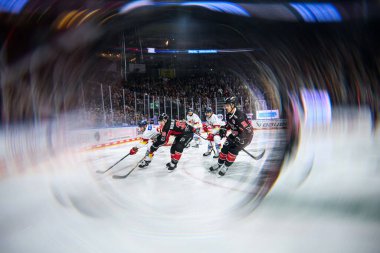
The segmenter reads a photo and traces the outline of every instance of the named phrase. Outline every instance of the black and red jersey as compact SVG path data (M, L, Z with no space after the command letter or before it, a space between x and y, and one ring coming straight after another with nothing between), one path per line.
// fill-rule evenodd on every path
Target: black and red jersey
M227 123L226 124L226 128L231 130L233 135L235 136L239 136L241 138L248 139L246 138L251 138L253 134L253 129L250 123L246 114L236 108L235 112L233 113L229 113L226 115L226 119Z
M153 144L154 147L157 148L165 144L169 141L169 137L172 135L176 136L184 134L190 134L194 133L194 128L186 123L186 122L178 120L174 120L168 119L168 120L165 124L161 129L161 132L157 139Z

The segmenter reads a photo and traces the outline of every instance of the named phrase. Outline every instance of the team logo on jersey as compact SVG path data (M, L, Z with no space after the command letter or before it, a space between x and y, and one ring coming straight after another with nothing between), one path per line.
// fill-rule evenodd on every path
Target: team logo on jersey
M148 125L148 130L152 130L152 125Z

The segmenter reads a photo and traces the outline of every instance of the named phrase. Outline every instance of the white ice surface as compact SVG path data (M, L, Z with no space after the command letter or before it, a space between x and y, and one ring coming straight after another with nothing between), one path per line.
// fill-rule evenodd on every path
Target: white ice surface
M379 135L360 134L356 132L349 135L325 132L310 135L303 133L296 156L286 160L285 165L276 183L258 207L248 214L238 211L248 209L242 201L255 194L260 186L255 184L259 175L279 162L284 135L280 132L257 131L254 142L247 149L256 155L264 147L267 151L262 160L255 161L242 152L225 177L220 178L206 170L216 159L201 156L207 146L205 142L199 149L192 148L186 149L177 169L169 174L164 165L170 160L169 147L163 147L158 150L151 165L147 168L134 170L128 178L119 180L112 179L112 175L128 172L143 156L145 150L140 150L137 155L127 158L106 174L96 174L96 170L106 169L129 151L131 144L88 152L67 152L26 169L25 173L4 178L0 182L0 252L39 252L166 252L375 252L379 252L380 225L379 212L380 175L379 160Z

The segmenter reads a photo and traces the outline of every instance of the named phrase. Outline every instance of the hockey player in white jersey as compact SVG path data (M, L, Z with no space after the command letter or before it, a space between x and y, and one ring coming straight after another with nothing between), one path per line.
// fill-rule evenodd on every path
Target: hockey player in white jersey
M193 138L195 143L195 144L193 147L199 148L200 141L200 137L198 136L200 133L200 129L202 128L202 124L201 120L197 114L195 114L192 108L189 108L187 112L187 118L186 123L190 125L194 128L195 128L195 133Z
M143 133L140 142L135 146L130 149L130 155L135 155L138 151L139 149L148 145L145 159L141 162L144 162L144 166L147 162L148 165L150 163L153 157L153 154L150 154L149 151L148 151L153 142L149 143L149 139L150 140L154 141L155 139L159 134L159 133L158 129L151 124L148 124L147 121L143 120L138 123L139 131ZM145 167L141 165L143 164L139 164L139 167Z
M213 147L213 143L215 143L215 153L213 157L214 158L218 158L219 156L220 149L221 145L221 138L219 134L219 130L222 125L224 125L224 122L219 119L217 115L215 115L210 107L208 107L205 112L207 123L206 122L203 126L203 130L207 133L208 133L207 140L209 140L208 148L207 152L204 153L203 156L209 156L212 152Z

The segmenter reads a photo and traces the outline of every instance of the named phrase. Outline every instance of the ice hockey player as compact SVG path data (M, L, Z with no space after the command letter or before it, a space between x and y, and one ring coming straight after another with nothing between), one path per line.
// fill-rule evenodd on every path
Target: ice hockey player
M223 145L222 149L219 155L218 163L208 169L211 171L215 171L219 169L219 175L224 176L228 169L234 162L239 152L245 147L251 143L253 136L253 129L249 122L246 114L236 108L236 97L230 97L225 100L225 108L227 113L226 118L226 126L221 128L219 131L220 137L223 138L226 134L227 130L231 130L232 132L227 138Z
M209 156L212 152L213 147L213 143L215 143L215 152L216 152L213 157L214 158L218 158L219 156L220 149L221 143L221 138L219 134L219 130L222 124L223 126L225 122L223 122L215 115L210 107L208 107L205 112L207 124L206 122L203 126L203 130L207 133L208 133L207 140L209 140L208 148L207 152L204 153L203 156Z
M145 159L143 159L149 163L151 162L152 156L149 156L149 149L152 143L152 141L149 145L149 140L155 141L157 136L159 135L159 130L151 124L148 124L146 120L141 120L138 124L139 131L143 133L140 142L135 146L130 149L130 155L135 155L138 151L141 148L147 145L148 145Z
M157 140L153 143L149 150L149 156L152 157L155 151L161 146L167 143L171 135L176 136L170 150L171 156L171 161L165 165L169 171L174 170L177 166L179 160L180 160L182 153L184 149L190 142L193 138L194 128L183 121L170 119L167 114L164 113L159 116L158 120L160 125L161 133L157 136ZM144 167L149 165L150 160L148 160ZM142 163L146 162L144 159Z
M196 114L194 112L193 108L189 108L187 112L187 118L186 123L195 128L195 133L193 137L195 143L193 147L198 148L199 148L200 141L200 137L198 136L202 127L202 123L200 117Z

